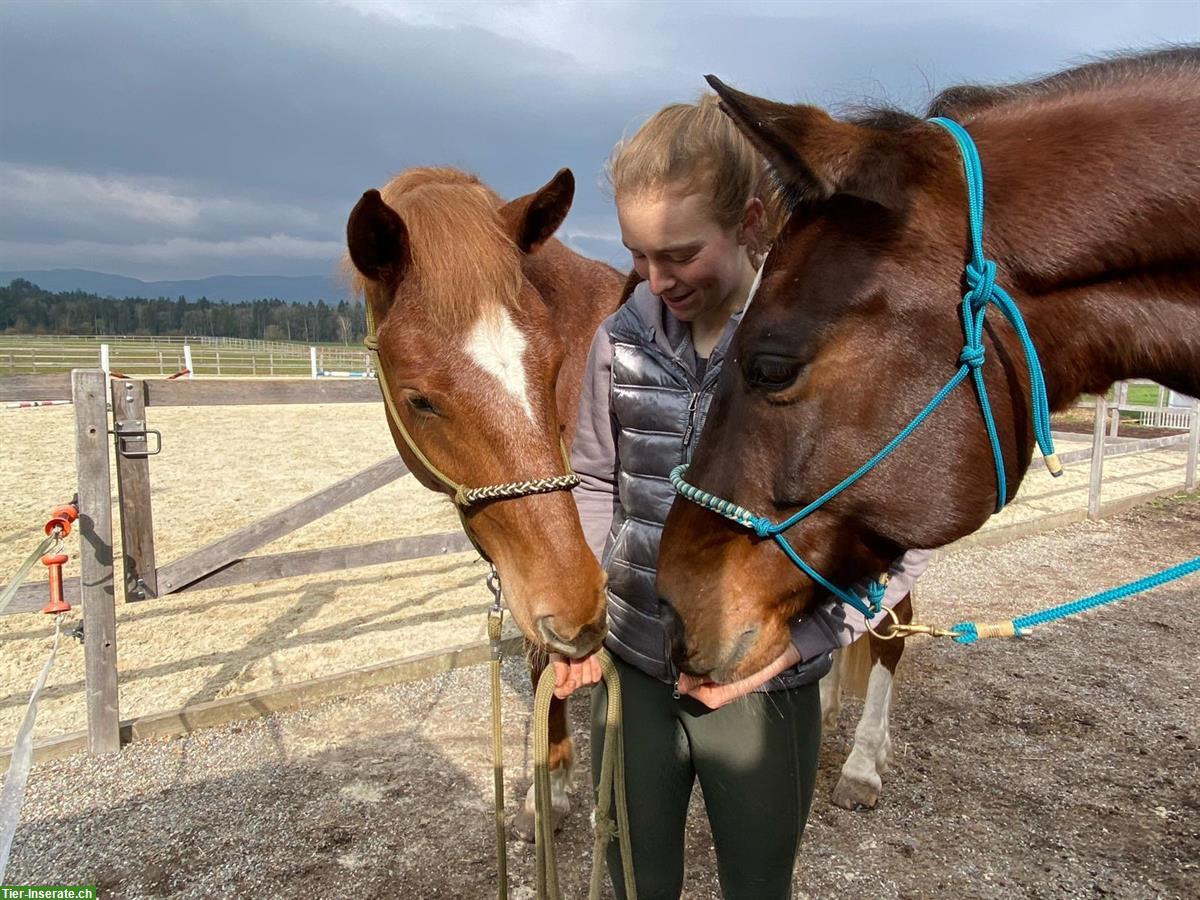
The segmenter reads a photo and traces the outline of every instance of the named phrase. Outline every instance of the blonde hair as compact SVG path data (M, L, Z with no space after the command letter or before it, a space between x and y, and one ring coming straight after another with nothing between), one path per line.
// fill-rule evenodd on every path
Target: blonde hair
M667 193L684 195L696 193L709 198L709 210L714 220L725 229L741 224L747 202L756 197L762 201L766 213L754 234L746 234L747 250L756 266L769 247L781 223L781 203L771 174L764 159L719 107L717 95L706 92L695 104L679 103L666 106L644 123L633 135L623 138L610 154L605 173L615 201L644 195L657 196Z

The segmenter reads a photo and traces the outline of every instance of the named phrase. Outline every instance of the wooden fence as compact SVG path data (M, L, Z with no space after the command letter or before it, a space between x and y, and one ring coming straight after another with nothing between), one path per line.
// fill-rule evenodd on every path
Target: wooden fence
M1160 405L1135 404L1128 402L1130 382L1119 382L1112 391L1114 399L1111 403L1105 395L1098 395L1094 400L1093 445L1090 452L1083 450L1059 455L1064 464L1091 458L1088 506L1088 518L1100 519L1102 509L1101 494L1104 461L1108 458L1186 445L1188 451L1183 485L1188 492L1197 490L1197 467L1200 454L1200 400L1192 398L1190 408L1170 408L1163 405L1165 388L1158 391ZM1154 421L1162 427L1186 429L1185 433L1163 437L1120 440L1121 412L1137 413L1142 423L1147 424L1144 417L1150 414L1159 416ZM1172 419L1163 421L1163 412L1171 413Z
M383 540L360 544L255 556L255 550L407 474L407 468L397 454L164 565L156 558L150 486L150 459L157 451L158 440L146 413L152 407L318 403L379 403L379 387L374 381L334 380L241 381L237 380L110 380L101 369L80 369L69 374L0 378L0 401L32 396L47 400L68 399L74 402L78 475L80 576L64 579L65 599L83 607L88 746L94 754L118 750L121 740L118 696L112 495L109 459L116 450L117 497L124 563L124 601L136 602L194 591L443 555L473 549L465 535L458 531ZM36 613L46 601L46 587L43 581L19 588L6 613Z

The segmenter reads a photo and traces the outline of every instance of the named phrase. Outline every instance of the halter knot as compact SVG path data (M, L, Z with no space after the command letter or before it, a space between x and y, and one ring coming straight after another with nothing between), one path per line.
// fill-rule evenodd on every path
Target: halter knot
M368 351L375 352L378 350L378 342L375 336L370 334L363 337L363 343Z
M966 365L972 369L978 369L982 367L984 363L986 354L983 346L969 344L964 347L959 358L960 363Z
M772 530L773 524L767 517L756 516L746 522L759 538L766 538L772 536Z
M966 297L973 311L978 312L986 306L993 296L996 278L996 265L994 261L984 258L978 267L974 261L966 263L965 272L966 281L970 288Z
M879 580L873 580L868 584L866 593L872 613L877 614L882 611L883 600L886 592L886 582Z

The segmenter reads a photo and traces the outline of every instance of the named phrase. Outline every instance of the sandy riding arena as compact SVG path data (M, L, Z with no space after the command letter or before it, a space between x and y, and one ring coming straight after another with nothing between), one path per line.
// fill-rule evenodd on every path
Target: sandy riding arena
M483 610L491 598L482 585L482 564L470 553L181 595L131 604L117 603L121 718L129 718L311 678L486 638ZM240 407L170 407L149 409L149 426L163 431L163 451L150 465L156 549L160 566L396 453L378 403ZM0 577L5 580L34 545L47 509L74 494L74 412L70 406L6 413L0 474ZM452 505L405 477L267 546L262 553L302 550L459 529ZM32 681L48 650L49 621L34 615L0 616L5 651L0 676L0 734L15 734ZM83 653L77 644L66 648L53 672L38 716L37 740L85 728ZM119 533L114 512L118 597L121 593ZM73 557L65 575L78 575L77 543L67 543Z
M875 811L850 813L828 803L860 707L851 701L826 743L816 801L796 871L797 897L1187 898L1200 895L1200 739L1194 613L1200 582L1192 578L1036 633L1031 639L966 647L926 639L910 642L894 713L895 761ZM308 897L351 891L360 896L479 898L495 896L486 669L477 667L342 698L310 708L170 739L140 741L107 758L78 755L34 767L7 877L11 883L93 883L113 898ZM468 553L117 606L122 718L160 711L483 638L482 568ZM391 448L377 405L153 410L166 449L151 464L160 564L385 457ZM1192 496L992 547L969 547L939 558L922 584L921 618L938 623L1009 617L1123 582L1200 553L1200 498ZM12 572L48 508L72 492L71 409L67 406L5 416L0 469L0 573ZM272 545L267 552L451 530L456 518L447 504L404 479ZM10 743L34 676L48 649L48 622L34 614L0 617L4 643L1 728ZM581 756L573 811L558 841L565 894L585 896L588 859L586 701L571 712ZM72 643L63 646L39 718L38 740L84 727L82 652ZM530 692L522 663L507 662L505 690L509 812L529 782ZM686 897L719 898L710 835L698 812L690 827ZM532 898L532 851L510 842L512 896Z

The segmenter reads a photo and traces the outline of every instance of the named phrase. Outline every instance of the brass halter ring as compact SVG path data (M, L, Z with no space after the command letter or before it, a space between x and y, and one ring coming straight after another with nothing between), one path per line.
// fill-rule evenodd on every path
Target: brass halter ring
M901 625L898 616L893 608L888 607L884 607L883 611L887 617L891 619L890 627L885 635L873 627L870 619L864 619L867 631L874 637L881 640L892 640L905 634L901 629Z

